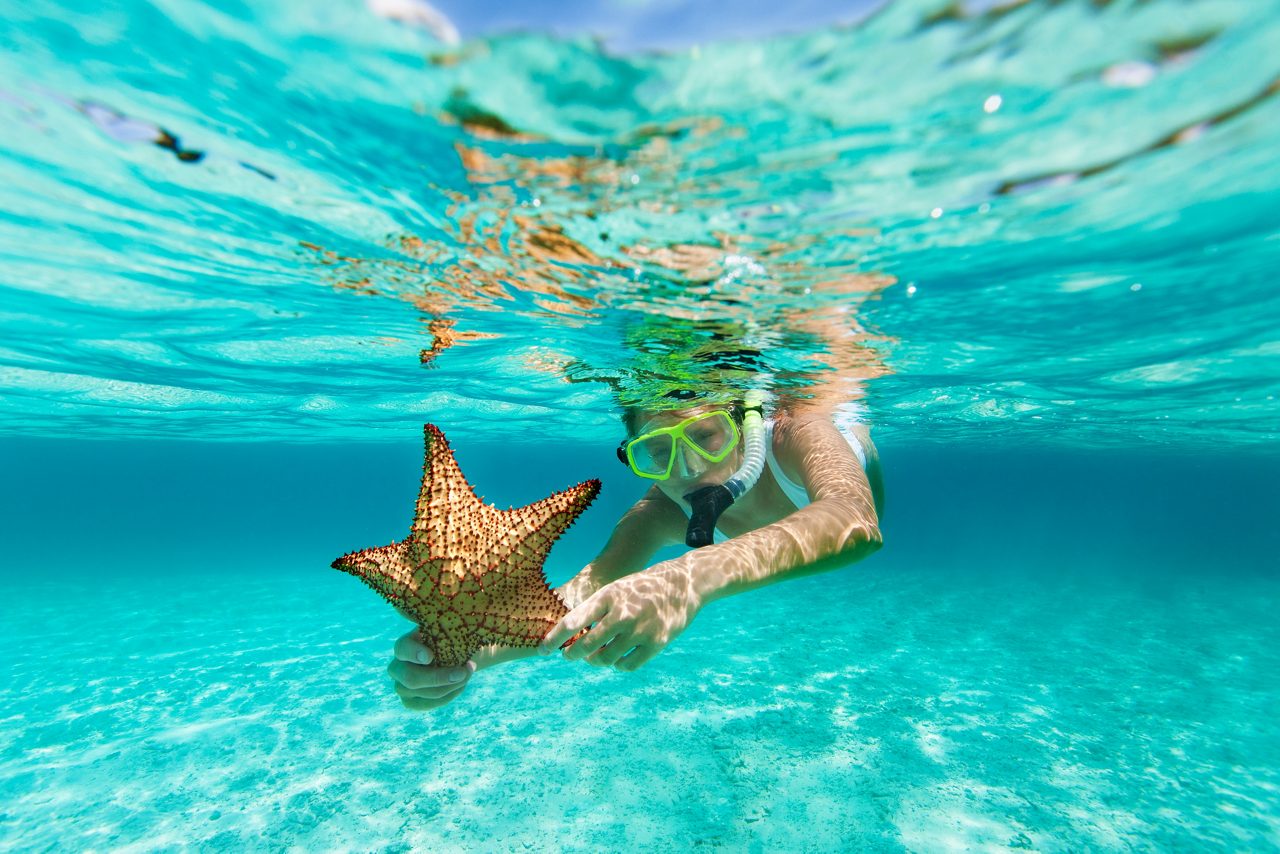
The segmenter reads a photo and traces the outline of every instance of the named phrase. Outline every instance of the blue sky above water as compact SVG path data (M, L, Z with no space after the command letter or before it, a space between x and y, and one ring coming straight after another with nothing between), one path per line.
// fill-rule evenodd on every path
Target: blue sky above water
M788 3L754 0L739 2L697 2L693 0L611 0L605 3L588 0L535 0L519 3L496 0L441 0L434 4L456 24L464 38L518 30L536 30L566 36L589 34L603 37L610 48L620 52L679 49L711 41L759 38L779 33L799 32L814 28L856 22L880 4L875 0L851 0L842 3L829 0L798 0Z

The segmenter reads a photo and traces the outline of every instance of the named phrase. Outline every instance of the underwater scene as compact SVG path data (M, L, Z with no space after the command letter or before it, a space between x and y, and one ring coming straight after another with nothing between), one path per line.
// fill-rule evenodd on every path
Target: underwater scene
M200 0L0 1L0 851L1280 851L1280 58L1280 4L1255 0L896 0L884 3L500 2Z

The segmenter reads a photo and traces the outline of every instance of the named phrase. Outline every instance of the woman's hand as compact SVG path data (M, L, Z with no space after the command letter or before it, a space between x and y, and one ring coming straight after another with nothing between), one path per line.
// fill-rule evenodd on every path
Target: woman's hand
M468 683L470 676L476 671L476 664L471 661L460 667L444 667L431 665L432 656L415 629L398 639L394 648L394 657L388 668L388 673L392 678L394 690L406 708L417 711L424 711L438 708L457 698Z
M595 625L563 652L565 658L571 660L585 659L589 664L616 668L622 671L634 671L652 659L680 634L696 615L701 605L694 589L688 563L675 560L661 563L641 572L621 578L602 587L561 619L539 646L540 654L548 654L589 625Z

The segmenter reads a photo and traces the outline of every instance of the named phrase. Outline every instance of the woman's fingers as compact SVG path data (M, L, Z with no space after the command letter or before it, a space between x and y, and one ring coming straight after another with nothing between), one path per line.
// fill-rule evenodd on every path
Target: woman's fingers
M402 702L413 700L426 700L433 701L451 697L460 686L452 685L436 688L409 689L399 683L393 683L393 689Z
M395 691L405 708L416 711L425 711L436 708L455 699L465 686L476 669L476 664L470 660L460 667L444 667L431 664L433 657L431 651L423 644L420 633L415 629L397 639L394 646L393 659L387 669Z
M432 655L429 649L421 641L420 636L416 630L399 637L395 644L393 653L396 659L421 665L429 664L432 660Z
M620 671L633 671L644 665L661 651L662 647L644 646L637 646L616 662L615 667Z
M599 622L610 610L610 603L608 599L597 594L589 598L562 618L558 624L549 632L540 644L538 649L539 653L545 655L555 650L588 625ZM566 656L591 635L589 634L578 640L565 652Z
M425 666L406 662L397 658L388 665L388 674L396 685L397 692L406 697L401 688L411 696L437 698L451 692L466 682L475 670L475 664L471 661L460 667L449 667Z
M414 711L428 711L442 706L455 699L464 686L460 685L450 692L438 698L430 698L400 695L400 699L404 708Z
M596 666L611 667L628 651L634 647L634 640L628 635L616 637L603 647L587 658L587 663Z
M594 629L575 642L573 646L565 651L565 659L570 660L584 659L589 663L594 665L600 663L600 659L612 644L623 642L620 637L621 631L620 627L614 626L598 626L599 630Z
M597 623L585 634L574 642L563 654L566 660L579 660L587 658L596 653L621 634L628 633L630 628L627 624L606 618Z

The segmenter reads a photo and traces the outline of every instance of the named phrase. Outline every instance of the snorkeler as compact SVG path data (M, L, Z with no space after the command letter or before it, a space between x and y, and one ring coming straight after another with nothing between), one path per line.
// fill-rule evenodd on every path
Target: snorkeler
M102 132L115 141L127 143L149 143L172 153L181 163L196 164L204 160L207 154L203 151L184 147L176 135L155 123L126 115L100 102L88 101L74 101L58 96L54 96L85 116ZM268 171L245 161L236 161L240 166L274 182L277 176Z
M119 142L147 142L172 152L179 161L191 163L199 162L204 156L204 152L182 147L178 137L156 124L125 115L101 103L90 101L82 101L75 104L76 108L106 135Z
M414 710L430 710L456 699L476 669L555 650L586 627L592 628L563 651L566 658L632 672L656 656L685 629L706 603L784 580L839 568L868 556L881 546L882 481L877 453L865 425L851 424L839 429L830 417L807 412L777 412L767 420L758 404L751 402L707 403L666 410L628 410L623 417L630 437L617 449L621 462L654 486L621 518L600 555L557 591L572 610L549 632L538 649L486 647L462 668L435 667L415 630L398 639L388 671L403 705ZM657 550L681 542L693 548L678 558L648 565Z

